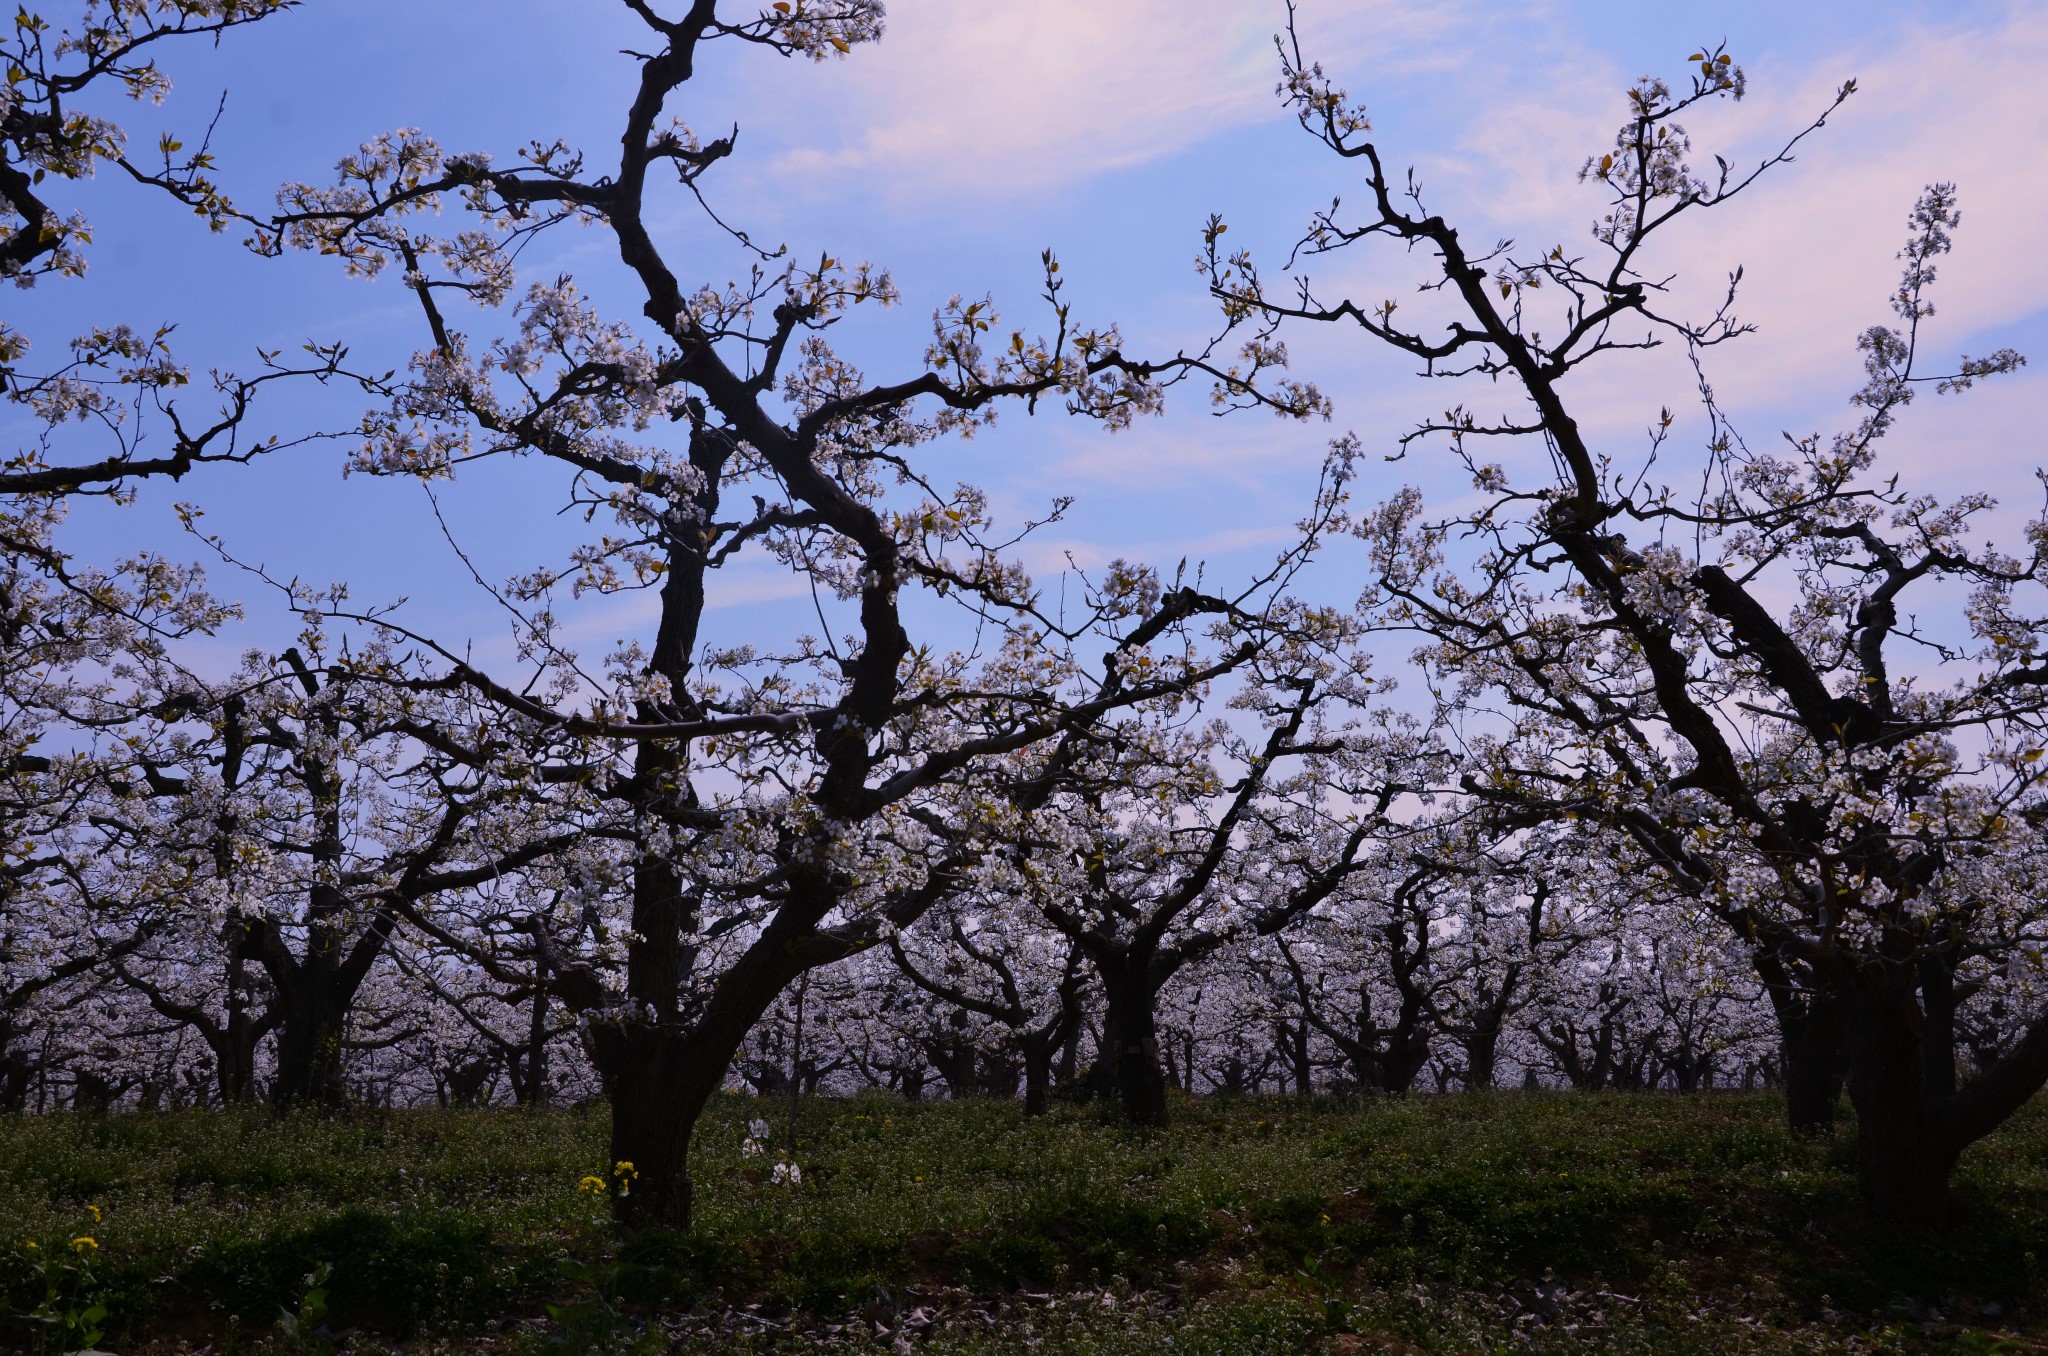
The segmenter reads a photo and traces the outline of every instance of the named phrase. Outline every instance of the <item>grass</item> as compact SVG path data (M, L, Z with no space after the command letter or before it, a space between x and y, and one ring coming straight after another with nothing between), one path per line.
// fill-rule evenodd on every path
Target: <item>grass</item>
M1441 1351L2048 1351L2048 1108L2038 1103L1966 1156L1957 1180L1955 1225L1936 1238L1903 1239L1863 1216L1848 1168L1848 1140L1795 1141L1769 1096L1498 1094L1349 1102L1179 1102L1169 1131L1134 1135L1077 1106L1028 1122L1013 1105L860 1099L811 1103L800 1128L802 1187L777 1186L740 1150L748 1117L776 1112L737 1097L714 1106L696 1140L697 1230L617 1242L581 1177L604 1171L602 1114L414 1111L330 1117L208 1112L0 1120L0 1348L63 1350L62 1321L102 1307L105 1344L121 1351L723 1351L1198 1353Z

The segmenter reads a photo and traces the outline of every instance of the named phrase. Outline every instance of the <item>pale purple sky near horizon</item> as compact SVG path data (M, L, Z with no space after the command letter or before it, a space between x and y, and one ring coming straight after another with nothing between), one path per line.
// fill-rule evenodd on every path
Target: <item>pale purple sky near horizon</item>
M1981 488L2021 511L2035 507L2048 341L2048 10L2017 3L1738 3L1669 7L1600 0L1508 6L1465 0L1301 0L1303 37L1339 80L1369 105L1386 155L1418 167L1433 206L1477 238L1579 246L1600 201L1574 174L1610 137L1632 76L1682 76L1686 53L1723 38L1750 74L1751 97L1689 117L1698 162L1750 160L1806 122L1851 75L1863 91L1755 195L1667 244L1662 260L1700 298L1745 266L1744 313L1762 332L1718 354L1715 384L1753 444L1843 424L1859 372L1854 335L1886 319L1908 207L1928 180L1958 181L1965 221L1943 270L1931 343L1942 354L2014 345L2043 364L1960 399L1916 405L1887 455L1908 481L1941 492ZM720 214L798 255L867 258L893 269L905 303L887 315L856 315L837 337L880 379L915 373L934 307L952 293L983 294L1030 333L1038 250L1054 248L1081 316L1119 322L1136 353L1200 342L1215 314L1191 265L1209 211L1276 265L1309 213L1357 181L1286 119L1273 95L1280 0L892 0L885 39L821 67L713 45L678 110L707 136L740 125L739 152L704 181ZM216 144L236 197L260 206L283 179L323 180L337 157L383 129L418 125L448 148L509 155L528 139L561 136L602 153L615 140L636 24L600 0L319 0L205 50L166 53L175 88L162 122L189 134L230 91ZM1113 437L1075 419L1013 412L974 443L924 449L936 477L984 484L1005 522L1037 515L1054 495L1077 495L1075 511L1028 546L1025 558L1049 590L1061 560L1204 558L1227 579L1262 565L1306 506L1325 443L1352 428L1372 453L1452 398L1357 337L1299 334L1295 365L1337 400L1333 424L1301 427L1247 414L1212 420L1199 391L1181 389L1168 416ZM420 342L416 310L395 277L351 282L325 259L258 260L136 189L108 180L80 201L98 229L90 277L14 295L11 311L47 355L87 324L178 322L180 354L195 367L247 365L250 348L340 338L367 368L397 367ZM79 509L70 539L88 557L144 545L189 559L169 505L192 499L235 550L285 573L350 580L363 603L409 594L423 628L503 653L504 619L462 577L416 486L341 478L339 448L313 448L246 468L214 468L177 486L145 485L136 507ZM528 462L444 486L441 503L494 574L529 568L553 527L563 477ZM1619 360L1579 381L1580 418L1626 461L1661 404L1691 415L1691 377L1668 356ZM567 270L599 298L624 298L608 235L565 231L521 262L526 279ZM724 627L802 626L811 605L765 564L728 580ZM1413 280L1397 253L1359 250L1317 268L1321 291L1402 296ZM585 600L571 626L592 652L641 629L650 599ZM218 664L290 630L274 606L216 568L222 593L251 595L252 619L217 646ZM722 281L735 267L695 219L666 222L691 281ZM1366 467L1365 501L1416 479L1446 500L1470 488L1413 460ZM265 406L267 426L288 434L341 409L298 398ZM1331 599L1356 591L1339 551L1311 588ZM138 142L155 140L156 115L121 106Z

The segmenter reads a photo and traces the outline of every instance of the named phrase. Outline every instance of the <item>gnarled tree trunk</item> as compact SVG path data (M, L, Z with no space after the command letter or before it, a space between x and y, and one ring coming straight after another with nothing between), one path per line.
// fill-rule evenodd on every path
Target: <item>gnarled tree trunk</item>
M1916 1227L1937 1227L1946 1217L1948 1180L1963 1147L1946 1122L1946 1098L1925 1059L1925 1019L1919 1004L1912 962L1865 962L1844 962L1836 989L1843 1008L1849 1056L1848 1094L1857 1116L1856 1158L1859 1183L1866 1202L1878 1213Z
M1048 1109L1056 1045L1048 1033L1029 1033L1020 1039L1020 1051L1023 1063L1024 1085L1023 1114L1029 1118L1044 1115Z
M273 1104L339 1107L347 1102L343 1049L347 1025L363 983L389 937L393 921L380 914L345 953L331 921L345 909L338 892L327 886L314 886L316 924L303 958L293 956L274 923L251 924L249 937L256 955L264 964L276 992L273 1011L276 1019L275 1074L270 1091Z
M1105 995L1105 1012L1102 1050L1098 1051L1097 1090L1117 1100L1124 1120L1131 1125L1161 1126L1167 1122L1166 1079L1161 1065L1156 1012L1158 985L1150 973L1150 954L1126 952L1108 965L1098 962Z
M1755 967L1770 999L1779 1029L1788 1126L1796 1136L1830 1132L1842 1090L1844 1050L1839 1002L1833 992L1803 971L1797 975L1778 957L1765 950L1755 957Z

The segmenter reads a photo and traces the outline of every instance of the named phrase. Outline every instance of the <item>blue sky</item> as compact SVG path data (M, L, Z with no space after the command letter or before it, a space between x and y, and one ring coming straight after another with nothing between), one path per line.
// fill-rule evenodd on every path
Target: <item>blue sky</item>
M1667 250L1666 265L1709 291L1739 262L1760 334L1725 354L1716 381L1753 441L1840 424L1858 375L1853 335L1884 318L1907 207L1928 179L1958 180L1966 219L1939 292L1936 347L1977 352L2008 342L2048 363L2048 88L2048 11L1997 3L1490 4L1464 0L1301 0L1308 46L1372 111L1385 153L1420 170L1432 203L1476 238L1511 236L1531 247L1583 241L1596 201L1572 175L1608 139L1633 75L1680 75L1687 52L1723 38L1751 75L1751 98L1691 119L1698 157L1754 158L1853 75L1863 90L1771 185ZM913 374L937 303L984 293L1031 331L1038 250L1055 248L1082 316L1119 322L1138 353L1201 342L1214 314L1191 265L1205 216L1221 211L1240 242L1277 261L1310 211L1349 189L1347 173L1280 114L1271 41L1283 7L1258 0L893 0L885 40L822 67L713 46L678 111L708 136L739 124L739 151L705 182L718 211L764 240L889 266L905 304L850 321L839 338L879 378ZM314 0L301 10L165 62L177 87L164 110L112 109L145 144L165 125L190 139L229 92L216 143L233 194L258 207L287 179L320 180L355 143L394 126L421 126L449 149L511 153L528 139L562 137L603 155L615 138L637 26L604 0ZM1338 401L1331 426L1287 426L1256 415L1213 420L1198 392L1183 391L1167 416L1115 437L1061 416L1008 416L974 443L927 449L937 474L987 485L1003 519L1033 516L1055 495L1077 495L1076 510L1026 551L1049 588L1060 562L1198 557L1225 580L1261 564L1307 504L1324 443L1348 427L1376 452L1446 395L1347 335L1295 341L1296 365ZM108 177L80 202L97 227L90 277L10 298L45 355L88 323L177 324L180 354L196 368L248 365L252 347L341 339L367 368L397 367L420 341L416 311L395 278L353 282L321 258L255 259L178 211ZM89 557L146 545L186 558L169 505L192 499L234 549L288 575L349 580L364 603L407 595L423 628L501 652L502 619L462 578L416 486L341 478L341 449L317 447L144 490L136 507L78 511L72 544ZM1904 425L1891 454L1910 480L1945 490L1983 488L2031 508L2046 366L1947 408L1929 400ZM449 519L494 574L528 568L568 531L555 520L562 477L523 462L442 489ZM1588 375L1579 416L1626 459L1660 404L1689 409L1685 372L1658 357ZM566 272L624 316L635 312L603 233L566 231L521 260L526 278ZM722 622L735 635L809 614L768 572L735 579ZM678 210L663 226L687 276L722 282L739 264L702 222ZM1413 279L1399 256L1355 254L1318 271L1330 290L1397 296ZM297 395L261 412L280 434L348 420L350 401ZM593 648L641 629L639 600L591 601L574 623ZM217 647L219 663L290 628L253 594L251 622ZM1365 499L1416 478L1446 497L1465 489L1413 462L1372 471ZM1356 590L1340 552L1313 585L1332 598ZM249 591L216 570L223 593Z

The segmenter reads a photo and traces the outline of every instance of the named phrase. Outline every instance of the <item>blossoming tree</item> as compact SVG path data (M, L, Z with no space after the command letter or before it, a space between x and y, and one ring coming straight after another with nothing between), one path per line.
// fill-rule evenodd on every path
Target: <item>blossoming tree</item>
M673 6L625 0L647 43L625 98L618 149L602 163L561 143L535 143L505 159L443 150L413 129L378 137L344 160L333 184L286 186L277 213L253 226L258 250L318 249L359 275L396 269L417 303L426 341L395 400L366 417L355 465L367 473L441 479L482 458L529 454L563 475L576 512L609 523L561 560L526 569L500 589L533 665L586 680L552 701L379 618L358 618L441 658L447 678L493 700L516 731L587 741L575 758L586 796L613 817L621 849L559 881L610 919L599 932L624 946L623 967L565 955L547 982L582 1017L613 1108L612 1153L641 1174L621 1210L636 1222L686 1223L690 1198L684 1166L692 1126L754 1022L797 975L877 943L966 882L975 868L973 776L1000 759L1134 701L1194 687L1227 672L1268 643L1263 599L1150 592L1112 577L1081 616L1047 613L974 488L942 486L924 470L920 446L986 422L1000 402L1056 401L1114 427L1157 407L1166 384L1206 374L1221 397L1308 415L1322 406L1310 388L1254 389L1284 354L1255 342L1226 362L1203 351L1148 364L1125 357L1116 330L1079 325L1051 254L1044 259L1048 333L1003 332L989 302L956 299L937 310L930 346L907 377L871 379L829 341L853 309L896 299L888 273L820 251L787 255L732 233L734 284L687 280L656 225L670 200L694 201L735 146L730 135L706 141L666 112L713 46L734 44L823 60L879 38L882 14L874 0L804 0L741 13L711 0ZM712 645L703 623L730 564L759 557L793 573L819 599L819 629L777 647ZM567 222L604 230L639 315L608 316L566 275L518 287L512 255L537 233ZM656 600L652 634L589 670L570 654L555 622L558 592L603 596L637 590ZM951 600L1004 635L990 650L911 640L911 596ZM509 335L473 339L451 303L510 313ZM426 226L444 206L467 220L450 234ZM1232 634L1214 641L1191 623L1220 619Z
M1303 244L1313 254L1388 240L1427 257L1432 273L1421 305L1443 329L1394 305L1270 291L1250 256L1211 250L1212 285L1233 319L1261 326L1340 322L1423 363L1434 377L1514 393L1507 409L1454 405L1402 439L1404 449L1436 448L1471 475L1479 506L1432 518L1412 491L1370 515L1362 532L1374 555L1365 604L1429 639L1418 659L1455 701L1487 697L1513 717L1476 748L1468 791L1517 814L1588 819L1634 841L1692 901L1759 954L1802 970L1840 1011L1863 1189L1873 1204L1906 1219L1938 1212L1957 1156L2048 1081L2048 1016L2035 1016L1967 1082L1958 1081L1954 1024L1962 980L2039 946L2037 902L2012 886L2038 849L2048 521L2031 521L2016 556L1972 536L1990 497L1913 494L1879 468L1879 446L1922 390L1956 391L2021 364L2009 349L1931 369L1923 335L1935 270L1959 220L1952 186L1933 185L1912 208L1894 324L1871 326L1858 341L1867 368L1856 424L1835 437L1794 437L1776 454L1746 444L1704 376L1696 379L1706 437L1689 493L1663 483L1679 423L1669 408L1649 413L1646 446L1628 453L1586 433L1571 394L1580 368L1650 346L1676 345L1700 370L1710 349L1747 333L1729 297L1702 320L1674 319L1648 251L1672 221L1730 208L1792 145L1747 171L1696 172L1681 117L1745 90L1743 72L1719 49L1695 53L1689 83L1637 82L1613 145L1588 159L1582 178L1604 197L1590 256L1566 248L1478 250L1389 169L1363 111L1291 47L1283 87L1305 128L1362 174L1363 215L1319 214ZM1953 599L1957 626L1915 620L1913 597Z

